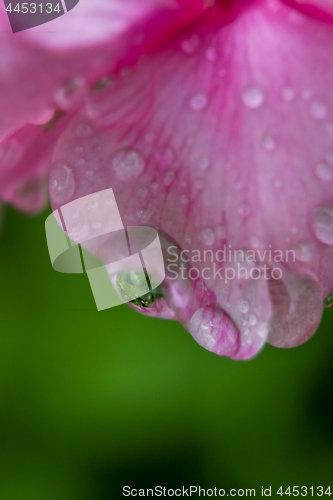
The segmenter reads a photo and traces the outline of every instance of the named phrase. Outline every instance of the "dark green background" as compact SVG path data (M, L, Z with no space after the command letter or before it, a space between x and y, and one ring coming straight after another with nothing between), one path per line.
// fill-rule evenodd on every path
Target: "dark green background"
M218 357L204 350L176 323L144 318L124 306L97 313L86 276L58 274L51 268L45 239L44 222L50 210L35 218L26 217L7 208L4 213L0 249L0 315L0 498L7 500L121 499L124 484L134 487L194 485L224 488L256 488L300 485L333 487L333 310L326 310L320 330L308 343L296 349L282 350L267 346L257 358L247 362L237 362Z

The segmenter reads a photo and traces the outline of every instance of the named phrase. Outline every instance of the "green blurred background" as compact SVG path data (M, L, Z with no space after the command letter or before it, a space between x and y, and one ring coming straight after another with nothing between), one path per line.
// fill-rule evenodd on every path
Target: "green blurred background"
M138 489L160 485L174 488L184 485L200 485L207 488L258 488L272 486L273 490L290 485L333 486L333 309L326 311L319 331L308 343L295 349L282 350L267 346L257 358L244 363L218 357L202 348L176 323L145 318L124 306L97 313L86 276L59 274L52 270L46 246L44 224L50 209L33 219L6 208L4 212L0 244L0 315L0 498L7 500L91 500L121 499L124 484Z

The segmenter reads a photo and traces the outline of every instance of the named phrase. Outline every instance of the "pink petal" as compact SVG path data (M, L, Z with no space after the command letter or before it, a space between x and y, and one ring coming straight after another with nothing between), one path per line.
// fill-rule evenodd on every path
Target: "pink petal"
M190 269L197 268L201 278L194 280L166 279L166 303L160 308L163 316L180 320L203 346L214 352L238 359L252 357L267 340L281 347L290 347L306 341L315 331L321 318L323 301L333 289L333 98L333 27L305 16L297 11L277 2L262 1L252 4L231 22L226 11L214 8L199 22L161 49L143 59L131 71L120 74L115 82L103 90L90 96L85 107L69 126L56 151L52 179L63 183L61 191L57 191L58 182L49 186L53 208L83 196L112 187L125 224L156 226L165 236L165 252L170 245L187 250L186 257L191 256ZM214 262L195 262L193 251L199 251L202 259L204 250L226 250L228 261L219 263L225 276L213 279ZM237 271L238 264L244 269L236 279L225 280L226 268ZM256 251L256 263L245 260L250 250ZM81 126L89 130L89 137L79 137L77 133ZM237 258L228 256L229 248L242 251ZM62 173L63 165L72 173L64 180ZM276 261L278 250L283 255L283 262Z
M132 62L167 36L171 35L185 25L193 21L203 8L202 1L198 0L191 5L187 0L132 0L124 2L119 0L97 0L90 2L81 0L75 8L66 14L52 21L52 29L46 29L44 25L14 34L12 33L3 1L0 5L1 50L0 55L0 107L1 111L0 140L29 122L33 122L50 107L64 109L75 108L84 94L86 87L113 71L117 66Z

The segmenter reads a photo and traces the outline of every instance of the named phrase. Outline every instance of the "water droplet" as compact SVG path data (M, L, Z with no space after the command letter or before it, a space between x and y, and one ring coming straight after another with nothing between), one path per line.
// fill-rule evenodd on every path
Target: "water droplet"
M184 205L188 204L189 200L187 195L181 195L180 200L183 205Z
M333 245L333 205L328 205L326 206L318 207L313 214L313 224L314 232L319 241L329 245Z
M94 171L92 170L87 170L86 172L86 176L90 177L94 175Z
M84 219L82 219L77 222L73 224L68 233L68 236L72 237L70 238L75 238L82 234L83 232L86 228L86 223Z
M185 238L186 243L190 244L192 242L192 238L191 235L186 235Z
M189 331L197 343L206 349L220 355L230 356L239 348L239 333L229 317L220 309L209 307L205 307L195 311L187 327Z
M150 208L146 207L142 208L137 211L137 214L140 218L145 219L149 218L151 214L151 212Z
M139 195L143 197L144 197L148 194L148 190L146 186L141 186L138 191L139 191Z
M242 300L239 304L239 311L244 314L248 313L250 309L250 305L248 301L244 300Z
M91 134L92 130L91 126L89 124L85 123L79 123L77 126L76 131L77 135L81 137L87 137Z
M257 329L257 333L259 337L264 338L266 338L269 332L269 327L266 323L262 323Z
M194 34L189 37L181 39L181 48L183 52L187 55L193 55L198 49L200 44L200 40L198 36L199 35Z
M261 89L257 87L251 87L249 88L243 92L242 99L245 106L251 109L255 109L261 107L264 102L265 97Z
M202 242L209 246L213 245L215 241L215 234L212 228L207 228L202 231Z
M74 150L76 153L82 153L84 148L82 148L84 147L79 145L75 147Z
M328 112L327 106L322 102L320 101L313 101L310 106L310 114L313 118L317 120L321 120L325 118L327 116Z
M206 95L202 93L198 93L191 98L190 102L190 106L193 111L200 111L206 108L207 104L207 99Z
M286 87L282 89L282 93L281 93L283 101L290 102L294 100L296 95L296 90L291 87Z
M144 169L145 165L145 161L142 155L136 151L132 149L124 149L117 152L114 157L112 163L114 169L118 177L123 180L127 180L140 175Z
M217 52L215 48L216 47L209 47L206 51L206 59L210 62L215 62L217 58Z
M167 166L171 164L174 160L174 154L171 148L167 147L163 147L163 148L158 149L155 155L156 160L160 166Z
M89 203L88 203L87 207L89 211L95 211L98 207L99 205L97 201L93 201Z
M157 191L159 187L159 183L155 182L152 182L151 185L151 187L153 191Z
M254 314L250 314L248 324L251 326L255 326L257 323L257 318Z
M208 168L210 163L209 158L205 157L203 157L199 159L199 167L203 170L204 170Z
M73 196L75 188L75 181L73 169L66 163L60 162L55 164L52 168L50 176L50 188L51 198L57 203L64 203L71 200Z
M315 173L319 180L326 181L331 181L333 178L333 168L329 165L323 162L321 162L316 165L315 169Z
M110 208L114 206L115 204L115 199L113 198L108 198L106 199L105 199L103 203L106 208Z
M54 97L54 101L58 108L66 110L74 107L79 104L80 100L83 98L85 91L85 82L84 77L78 76L66 84L61 87L55 92Z
M264 135L263 139L262 140L262 147L267 151L271 151L275 149L276 148L276 144L275 139L268 135Z
M313 245L309 243L305 242L301 242L296 245L295 251L296 259L301 262L308 262L311 260L313 253Z

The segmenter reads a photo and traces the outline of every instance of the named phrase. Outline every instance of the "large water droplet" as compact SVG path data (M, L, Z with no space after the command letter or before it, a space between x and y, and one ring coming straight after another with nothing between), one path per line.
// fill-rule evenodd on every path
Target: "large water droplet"
M323 162L321 162L316 165L315 169L315 173L318 178L319 179L323 181L330 182L333 178L333 167Z
M212 228L207 228L202 231L202 235L201 235L203 243L204 243L209 246L213 245L215 241L215 234Z
M198 36L199 35L193 34L192 36L185 38L181 40L181 48L183 52L187 55L193 55L198 49L200 44L200 40Z
M239 333L229 317L221 309L217 309L210 307L206 307L198 310L194 313L187 327L192 336L197 343L206 349L219 355L224 355L229 356L235 353L239 347Z
M72 167L68 164L64 162L57 162L53 167L51 171L50 178L50 189L51 199L57 203L62 204L71 200L73 196L75 188L75 182L74 173Z
M144 169L145 165L145 161L142 155L136 151L132 149L124 149L117 152L114 157L112 163L114 169L118 177L123 180L127 180L140 175Z
M313 101L310 106L310 114L313 118L317 120L321 120L325 118L327 116L328 112L327 106L322 102L320 101Z
M329 245L333 245L333 205L328 205L326 206L318 207L313 214L313 226L315 234L319 241Z
M255 109L261 107L264 102L265 97L261 89L257 87L250 87L243 92L242 99L245 106L251 109Z
M196 111L200 111L206 108L207 104L207 97L206 95L202 93L198 93L191 98L190 102L190 106L192 110Z

